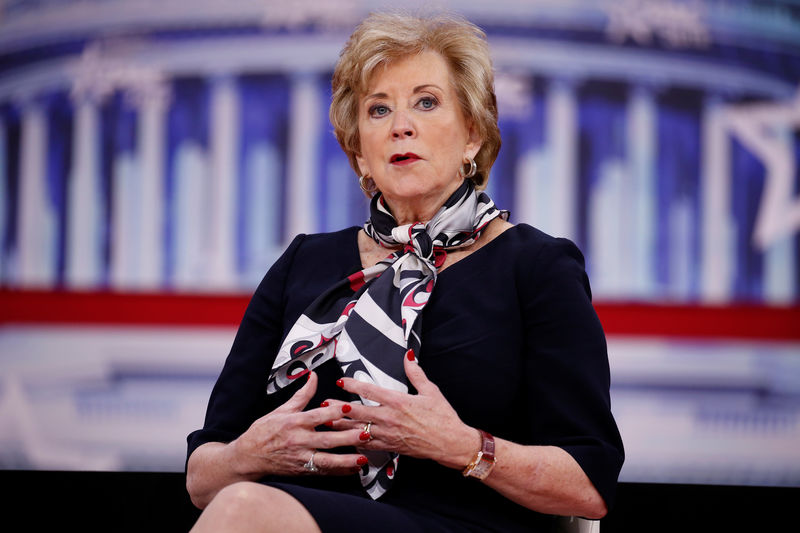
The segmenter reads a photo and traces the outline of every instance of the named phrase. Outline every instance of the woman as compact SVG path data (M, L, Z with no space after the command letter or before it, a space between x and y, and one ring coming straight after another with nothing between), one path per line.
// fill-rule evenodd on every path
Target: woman
M328 234L297 237L265 277L251 301L209 403L205 427L189 436L187 487L194 503L203 510L196 531L516 531L549 530L554 514L602 518L611 502L623 457L622 444L609 407L609 372L603 332L592 307L581 254L569 241L550 237L527 225L511 225L481 189L500 147L491 63L484 34L470 23L454 17L427 19L381 14L366 18L347 42L334 73L331 118L338 138L371 201L371 216L364 227Z

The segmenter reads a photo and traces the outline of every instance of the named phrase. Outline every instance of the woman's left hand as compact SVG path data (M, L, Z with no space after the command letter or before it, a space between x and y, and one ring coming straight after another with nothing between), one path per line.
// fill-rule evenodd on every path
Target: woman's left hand
M451 468L464 468L473 458L480 445L480 435L477 430L464 424L436 385L429 380L414 358L414 353L410 350L404 360L404 369L410 382L419 393L415 395L389 390L373 384L361 382L351 378L343 378L337 383L347 391L378 403L378 406L366 406L359 402L347 403L328 399L329 404L340 403L348 419L336 420L331 427L337 430L348 430L358 427L364 427L370 422L371 440L361 440L354 445L367 449L390 451L414 457L431 459Z

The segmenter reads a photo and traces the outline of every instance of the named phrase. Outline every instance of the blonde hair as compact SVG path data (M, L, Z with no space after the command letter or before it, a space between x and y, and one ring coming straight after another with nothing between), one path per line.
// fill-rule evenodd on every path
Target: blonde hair
M342 50L332 78L332 100L329 114L336 138L347 155L355 172L360 173L355 154L360 154L360 141L358 127L358 99L366 93L369 83L377 68L408 56L426 51L437 52L444 58L450 69L451 79L465 118L471 120L483 143L475 158L477 173L471 178L478 188L484 188L491 168L498 154L501 142L497 119L497 111L492 65L485 33L475 25L456 15L444 14L424 18L398 13L377 13L369 16L359 24Z

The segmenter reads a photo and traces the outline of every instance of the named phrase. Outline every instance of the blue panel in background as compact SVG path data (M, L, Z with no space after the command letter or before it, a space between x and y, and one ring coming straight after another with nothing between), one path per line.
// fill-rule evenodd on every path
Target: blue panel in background
M100 160L102 197L105 203L101 210L105 217L99 233L102 239L103 259L104 268L101 273L102 280L101 287L108 287L110 280L109 268L111 261L112 249L115 245L113 241L111 222L115 164L118 157L123 154L133 156L137 149L137 128L138 124L137 113L124 94L116 90L102 105L101 110L100 127L101 133Z
M695 300L698 296L700 268L699 241L701 224L700 213L700 119L702 107L702 94L690 91L672 90L659 98L657 121L658 138L657 145L657 176L656 193L657 197L656 280L668 298L679 300Z
M54 282L56 286L63 287L65 273L67 214L67 190L70 172L72 165L72 136L74 115L73 108L73 103L66 92L59 92L49 96L46 104L48 119L48 149L46 171L46 179L48 191L48 200L51 205L56 216L57 224L55 239L56 255L56 266Z
M207 153L209 145L209 93L208 80L203 78L181 78L174 81L172 87L172 99L167 120L167 133L165 185L165 249L164 280L171 280L174 271L175 255L175 224L171 214L174 210L175 199L176 171L176 157L179 147L185 143L193 143Z
M349 160L336 139L328 115L332 96L330 83L332 72L326 72L319 75L317 79L320 97L319 107L321 111L319 119L320 136L318 142L319 149L317 186L315 207L318 211L319 231L324 232L336 231L351 226L361 226L369 215L369 200L360 189L357 175L350 165Z
M14 282L10 278L10 257L17 244L18 224L18 204L17 200L19 187L20 127L20 118L18 109L7 104L0 106L0 110L5 130L5 167L1 175L5 178L4 190L8 193L6 197L0 199L5 205L3 211L5 218L3 226L4 231L0 238L0 260L2 264L3 279L0 279L0 286L10 285Z
M591 276L593 250L590 245L588 219L590 198L605 176L604 172L608 165L623 162L626 156L626 101L628 90L626 86L618 83L600 82L589 82L578 90L578 163L577 168L578 198L576 203L578 226L576 243L587 257L587 269Z
M286 155L288 151L289 111L289 82L285 76L277 74L242 75L238 80L241 101L240 106L239 180L237 203L237 270L247 276L252 270L266 272L269 264L258 265L260 251L269 246L276 247L282 245L286 215Z

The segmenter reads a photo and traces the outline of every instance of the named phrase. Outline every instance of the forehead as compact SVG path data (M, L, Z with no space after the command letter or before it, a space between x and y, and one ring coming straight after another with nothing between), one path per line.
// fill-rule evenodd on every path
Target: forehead
M447 62L439 53L431 51L424 51L419 53L395 59L378 66L369 78L364 96L393 87L414 87L429 84L436 84L446 91L452 86L449 68Z

